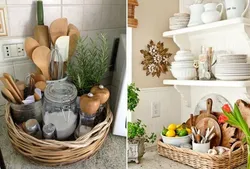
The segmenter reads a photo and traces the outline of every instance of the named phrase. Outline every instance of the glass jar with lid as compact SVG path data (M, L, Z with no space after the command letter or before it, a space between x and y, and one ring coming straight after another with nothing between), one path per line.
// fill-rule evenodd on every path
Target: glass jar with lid
M77 119L78 115L76 107L77 90L75 86L73 84L66 82L55 82L57 83L52 83L47 86L44 93L43 114L43 119L44 125L53 124L56 128L57 133L57 137L56 139L60 140L64 140L68 138L74 131L76 127L77 123Z

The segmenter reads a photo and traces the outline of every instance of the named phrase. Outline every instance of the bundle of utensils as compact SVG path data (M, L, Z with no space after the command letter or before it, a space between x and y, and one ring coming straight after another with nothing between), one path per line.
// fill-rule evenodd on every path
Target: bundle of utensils
M0 79L2 82L4 86L1 91L3 97L8 101L15 104L28 104L41 100L42 96L42 92L45 88L46 86L45 77L42 75L38 75L34 74L30 75L30 80L29 78L28 83L26 83L22 81L17 81L15 82L11 75L7 73L3 73L3 77L0 77Z
M169 26L170 30L175 30L183 28L186 28L188 24L190 19L190 15L186 13L175 13L174 16L169 18Z
M215 133L213 132L214 128L214 126L210 128L207 128L204 136L203 134L202 134L200 130L195 127L192 126L191 128L192 132L192 134L191 138L194 143L196 143L203 144L208 143L215 137Z
M34 63L39 69L42 73L45 76L46 80L58 80L64 78L65 73L66 69L65 66L68 60L70 60L74 53L76 48L77 41L80 35L80 33L76 26L72 24L69 24L67 18L59 18L52 22L49 28L49 33L51 41L46 45L38 43L38 40L31 37L26 38L25 43L25 50L27 55Z

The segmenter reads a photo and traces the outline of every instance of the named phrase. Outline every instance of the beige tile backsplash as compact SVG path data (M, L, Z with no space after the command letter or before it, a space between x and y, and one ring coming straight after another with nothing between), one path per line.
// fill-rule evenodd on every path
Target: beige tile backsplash
M93 38L100 32L108 33L108 37L110 48L111 49L115 38L119 38L119 35L126 32L126 0L43 0L44 4L44 19L45 25L50 25L52 21L58 18L63 17L67 17L69 22L75 24L80 31L82 36L86 36L87 35ZM33 34L33 30L36 24L36 6L35 4L36 0L0 0L0 7L5 7L7 12L6 18L8 27L8 38L14 38L32 36ZM4 72L8 72L18 79L23 80L29 72L34 71L35 68L31 61L27 60L4 63L0 59L0 75ZM112 72L108 72L104 77L104 81L106 85L111 83L112 76ZM1 95L0 97L0 104L2 103ZM0 37L0 40L7 37ZM2 85L0 82L0 87Z

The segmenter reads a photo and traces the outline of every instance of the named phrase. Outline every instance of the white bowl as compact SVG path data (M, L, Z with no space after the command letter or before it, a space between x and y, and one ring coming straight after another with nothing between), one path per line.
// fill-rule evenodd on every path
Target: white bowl
M191 142L191 138L189 137L192 135L189 135L181 137L171 137L163 136L161 133L161 135L163 142L164 143L172 145L177 146L179 147L180 145L189 143Z
M172 68L171 71L174 77L178 80L191 80L195 78L196 76L196 72L195 68Z
M179 52L178 50L176 54L178 55L185 54L191 54L191 50L179 50Z
M174 57L175 61L193 61L194 59L193 55L175 55Z
M175 62L177 61L171 63L172 66L193 66L194 61L189 61L177 62L179 61Z

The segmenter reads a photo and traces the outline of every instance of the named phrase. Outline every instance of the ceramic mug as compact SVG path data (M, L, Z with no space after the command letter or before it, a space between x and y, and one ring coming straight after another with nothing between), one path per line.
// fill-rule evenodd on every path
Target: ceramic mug
M210 142L203 144L192 142L192 147L193 151L194 151L202 153L207 153L210 148Z
M228 19L239 17L244 17L249 7L250 0L248 0L248 2L246 6L245 0L225 0L225 2L227 18Z

